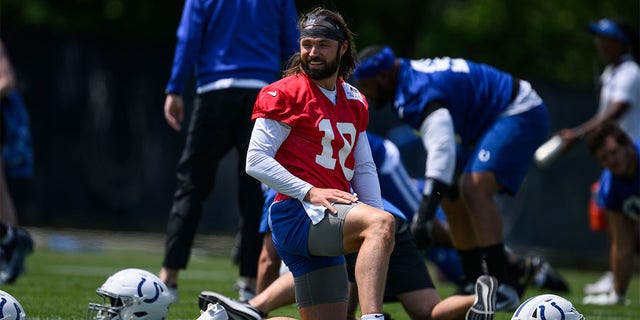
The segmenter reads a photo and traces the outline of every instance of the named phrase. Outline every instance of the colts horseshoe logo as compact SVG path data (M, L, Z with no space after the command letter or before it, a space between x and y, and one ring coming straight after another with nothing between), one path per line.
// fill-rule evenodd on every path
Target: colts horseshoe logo
M159 297L160 289L158 285L158 283L154 282L155 294L153 297L143 300L146 303L151 303L155 302L158 298ZM146 280L145 278L141 278L141 280L139 284L138 285L137 289L139 297L143 297L142 287Z
M5 317L3 310L4 310L4 307L8 301L7 300L6 298L1 298L0 303L0 319L4 319ZM14 306L16 310L16 320L20 320L22 311L18 305L14 303Z
M487 162L490 158L491 154L489 150L483 149L479 151L478 155L478 159L482 162Z
M7 302L8 301L4 298L3 297L0 301L0 319L3 319L4 317L4 312L3 314L4 307Z

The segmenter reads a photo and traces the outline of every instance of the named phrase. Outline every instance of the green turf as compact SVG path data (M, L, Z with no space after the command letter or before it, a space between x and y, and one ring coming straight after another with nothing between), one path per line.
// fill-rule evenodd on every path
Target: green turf
M162 256L159 250L131 251L105 251L98 253L64 253L51 251L45 248L38 248L27 260L28 272L19 278L15 284L2 286L2 290L8 291L20 301L30 319L84 319L88 302L101 302L94 290L105 281L108 276L123 268L133 267L145 269L154 273L158 271ZM213 290L232 296L236 294L232 288L237 274L237 268L231 264L228 255L209 256L205 255L194 255L187 270L181 274L179 291L180 299L179 303L172 305L168 319L196 319L199 314L197 306L197 294L203 290ZM580 305L582 296L581 289L585 283L593 281L600 276L600 272L589 272L574 270L561 270L562 274L568 279L573 290L564 296L574 302L578 310L585 315L588 320L640 319L640 285L636 275L629 291L630 306L597 307ZM408 319L399 304L387 304L384 309L396 319ZM296 309L291 306L271 312L271 316L280 315L297 317ZM441 295L451 294L454 287L442 284L438 289ZM495 320L511 319L511 315L507 313L497 313ZM530 290L525 295L530 296L543 292Z

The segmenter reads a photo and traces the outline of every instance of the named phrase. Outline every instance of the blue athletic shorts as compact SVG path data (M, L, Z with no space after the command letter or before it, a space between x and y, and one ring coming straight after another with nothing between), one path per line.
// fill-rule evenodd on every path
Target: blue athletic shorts
M549 116L546 108L544 104L519 114L499 118L487 131L478 142L465 167L464 172L493 172L499 184L504 188L504 192L515 194L524 178L532 162L533 155L538 147L543 143L548 136L549 128Z
M264 194L264 201L261 219L259 230L260 234L264 234L270 232L271 232L268 223L269 209L274 200L275 196L276 196L277 192L271 188L267 188Z

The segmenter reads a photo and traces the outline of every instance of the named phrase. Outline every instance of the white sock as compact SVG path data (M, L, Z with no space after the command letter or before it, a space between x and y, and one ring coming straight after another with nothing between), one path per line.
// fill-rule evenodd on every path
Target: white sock
M366 314L361 316L361 320L379 320L384 319L384 315L381 313L376 313L372 314Z

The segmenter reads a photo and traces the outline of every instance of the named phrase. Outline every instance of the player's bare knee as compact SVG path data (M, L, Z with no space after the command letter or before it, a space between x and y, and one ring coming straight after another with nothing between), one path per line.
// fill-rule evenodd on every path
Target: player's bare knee
M371 228L369 228L373 231L369 234L374 237L390 247L393 248L395 236L395 218L389 213L385 211L376 212Z

